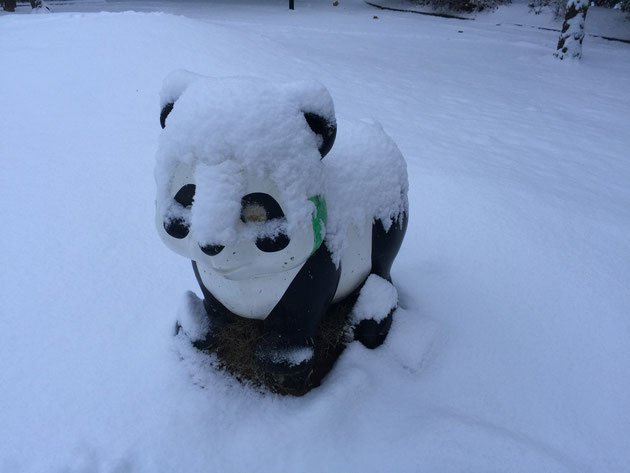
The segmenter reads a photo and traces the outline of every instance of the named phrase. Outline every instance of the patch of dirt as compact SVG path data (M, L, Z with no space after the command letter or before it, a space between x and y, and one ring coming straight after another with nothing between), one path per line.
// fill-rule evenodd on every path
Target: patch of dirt
M250 385L258 389L284 395L288 394L300 396L321 384L323 379L330 371L348 343L353 340L353 333L349 320L349 316L358 294L355 294L336 304L332 305L320 324L315 347L315 366L309 378L303 388L295 389L289 389L279 380L259 367L255 359L255 351L258 341L263 335L264 322L260 320L237 317L222 327L217 334L218 341L215 349L205 352L217 354L219 368L228 372L242 383Z

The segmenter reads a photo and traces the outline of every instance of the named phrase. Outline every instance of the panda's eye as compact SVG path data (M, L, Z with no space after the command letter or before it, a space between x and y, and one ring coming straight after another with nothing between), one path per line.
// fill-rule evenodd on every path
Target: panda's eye
M164 221L163 225L166 232L172 237L178 239L183 239L188 235L189 231L189 227L183 219L179 218L176 218L169 221Z
M165 230L172 238L183 239L189 234L189 225L185 219L180 217L170 220L164 220L163 225ZM174 197L174 200L183 207L188 207L192 206L196 188L194 184L187 184L180 188Z
M188 207L192 206L196 189L196 186L193 184L187 184L182 187L179 190L175 195L174 200L184 207Z
M263 223L271 220L284 218L285 216L278 202L270 195L263 193L254 193L246 195L242 199L242 203L241 220L246 223L250 222L255 223ZM261 237L256 240L256 245L262 252L275 252L280 251L288 246L290 242L289 237L285 234L281 233L273 237Z
M256 244L257 248L264 252L274 252L281 251L289 245L290 241L289 237L285 234L282 233L274 237L264 237L256 239Z
M284 217L284 214L279 204L273 197L268 194L262 193L251 193L242 198L241 220L244 222L263 222Z

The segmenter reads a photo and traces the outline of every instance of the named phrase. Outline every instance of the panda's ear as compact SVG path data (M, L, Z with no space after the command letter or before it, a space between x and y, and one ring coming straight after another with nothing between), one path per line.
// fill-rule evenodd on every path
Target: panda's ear
M319 147L319 151L322 158L323 159L333 146L336 137L337 127L334 118L331 120L317 114L309 112L304 112L304 116L308 125L314 133L322 137L322 142Z
M166 119L172 110L174 105L174 103L167 103L162 109L160 115L160 123L163 130L165 127Z
M175 103L190 86L192 84L200 80L204 79L204 76L184 70L175 70L168 74L163 82L160 94L160 103L163 108L162 108L160 116L160 122L163 129L165 127L166 118L172 110Z

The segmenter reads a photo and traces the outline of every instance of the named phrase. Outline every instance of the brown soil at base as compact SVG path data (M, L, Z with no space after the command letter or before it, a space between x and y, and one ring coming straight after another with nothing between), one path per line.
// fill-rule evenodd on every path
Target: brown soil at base
M328 374L348 343L352 340L352 333L349 322L349 315L356 299L356 295L331 306L320 325L315 346L315 363L314 368L304 387L299 389L287 389L279 379L261 369L256 362L254 355L258 339L263 335L264 322L260 320L248 319L239 317L224 326L218 333L218 343L216 349L211 351L217 355L219 368L228 372L238 380L255 388L279 394L303 395L312 389L320 385L324 377Z

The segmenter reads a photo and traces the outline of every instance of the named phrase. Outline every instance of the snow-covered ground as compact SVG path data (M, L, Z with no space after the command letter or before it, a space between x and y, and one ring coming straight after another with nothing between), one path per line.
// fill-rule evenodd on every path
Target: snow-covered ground
M503 19L466 22L375 10L357 1L301 3L290 13L283 0L253 2L95 2L63 7L67 10L135 10L139 13L66 13L0 16L0 196L2 203L0 306L0 472L227 472L231 471L482 472L624 472L630 471L630 163L630 45L587 37L581 64L561 62L552 57L558 33L524 27L496 27ZM189 262L164 248L154 228L154 157L160 130L158 93L165 74L178 67L214 76L245 74L272 79L318 79L330 89L340 118L377 117L408 159L410 226L392 274L402 301L386 344L373 352L351 344L322 386L301 399L261 395L220 374L179 359L172 330L184 292L197 287Z

